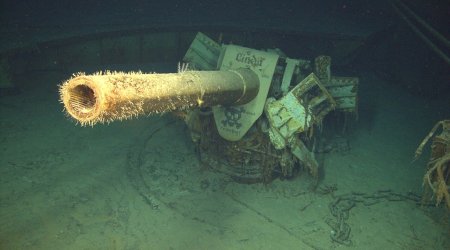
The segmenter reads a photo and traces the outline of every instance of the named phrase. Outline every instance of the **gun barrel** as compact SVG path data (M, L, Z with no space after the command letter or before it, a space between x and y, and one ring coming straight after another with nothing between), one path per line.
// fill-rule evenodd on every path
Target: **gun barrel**
M99 123L128 119L138 116L192 108L220 105L240 105L250 102L257 94L259 90L259 79L255 72L248 69L240 69L225 71L187 71L178 73L158 74L111 72L88 75L79 74L63 83L60 87L60 98L68 114L74 118L83 125L92 125Z

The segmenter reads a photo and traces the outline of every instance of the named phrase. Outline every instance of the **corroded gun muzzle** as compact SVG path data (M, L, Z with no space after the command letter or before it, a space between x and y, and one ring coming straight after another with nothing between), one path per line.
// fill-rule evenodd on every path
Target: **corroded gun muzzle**
M240 105L250 102L257 95L259 88L259 78L254 72L248 69L239 69L224 71L187 71L178 73L160 74L152 74L115 72L99 73L91 75L79 74L63 83L60 87L60 98L68 114L84 125L93 125L99 122L108 122L127 119L145 114L150 114L201 107L220 105Z

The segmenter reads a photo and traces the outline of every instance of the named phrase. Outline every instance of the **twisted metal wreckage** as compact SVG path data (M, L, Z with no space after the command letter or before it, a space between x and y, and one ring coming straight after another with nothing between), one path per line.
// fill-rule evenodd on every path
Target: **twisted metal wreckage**
M444 200L447 208L450 210L450 196L449 192L450 188L450 120L442 120L436 124L418 147L415 153L415 160L421 155L424 147L433 136L431 148L431 157L427 165L427 169L424 178L425 193L423 199L428 200L434 197L438 206ZM450 41L444 36L425 21L400 0L396 0L391 3L393 8L399 16L410 28L428 47L432 51L446 63L450 66L450 57L445 53L450 47ZM434 136L439 127L443 128L441 134ZM425 35L430 33L430 36ZM431 189L432 194L429 193Z
M450 196L449 192L450 178L450 120L443 120L438 122L420 144L415 153L415 159L417 159L422 153L424 147L431 138L433 137L431 145L431 156L427 166L427 170L424 176L424 180L423 184L427 190L423 199L429 199L434 196L436 201L436 205L439 205L443 200L450 211ZM439 135L434 135L440 127L442 131ZM431 189L432 194L428 193Z

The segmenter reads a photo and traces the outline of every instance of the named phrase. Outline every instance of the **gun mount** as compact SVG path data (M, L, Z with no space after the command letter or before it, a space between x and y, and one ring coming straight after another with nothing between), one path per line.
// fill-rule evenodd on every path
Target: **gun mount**
M319 168L314 156L314 126L320 127L325 116L334 109L345 116L357 113L357 94L358 78L350 77L336 77L331 74L331 58L326 56L318 56L312 64L309 60L287 58L279 49L263 51L234 45L221 45L199 32L182 60L191 67L172 74L154 74L113 72L99 73L91 75L78 74L61 85L60 90L61 100L68 114L84 125L93 125L100 122L129 119L140 115L178 111L182 111L182 117L190 130L192 139L198 149L200 161L211 168L227 174L240 182L253 182L268 181L279 175L286 177L293 176L299 168L306 168L312 176L317 177Z

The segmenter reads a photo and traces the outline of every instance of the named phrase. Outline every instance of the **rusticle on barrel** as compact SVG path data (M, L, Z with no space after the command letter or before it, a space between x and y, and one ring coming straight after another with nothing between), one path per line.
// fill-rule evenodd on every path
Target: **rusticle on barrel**
M127 73L117 72L98 73L90 75L79 74L63 83L60 87L60 98L68 114L74 118L83 125L93 125L99 122L108 122L127 119L145 114L159 113L190 108L220 105L238 105L248 103L257 95L259 88L259 78L254 72L248 69L239 69L223 71L186 71L178 73L158 74L146 74L138 72Z

